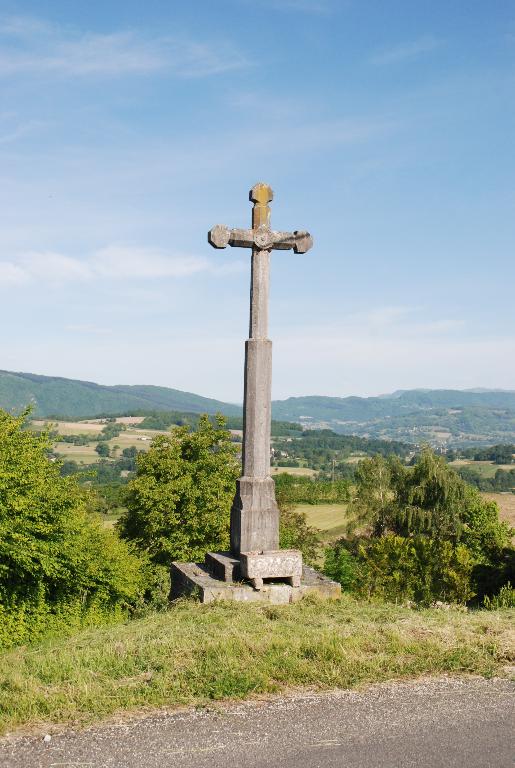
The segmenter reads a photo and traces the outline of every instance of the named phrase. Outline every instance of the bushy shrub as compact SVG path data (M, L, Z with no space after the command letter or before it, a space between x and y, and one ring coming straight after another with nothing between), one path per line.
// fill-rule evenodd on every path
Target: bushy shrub
M489 610L497 610L505 608L515 608L515 590L509 581L500 590L498 594L491 597L485 596L483 603L484 607Z
M59 463L49 460L50 443L47 435L35 433L23 428L25 415L14 417L0 410L0 591L1 641L4 645L16 642L29 642L54 627L109 620L112 615L126 614L144 588L145 574L144 561L111 531L105 529L95 517L87 514L84 495L73 477L61 477Z
M515 551L511 543L512 532L507 524L499 520L499 511L496 503L484 499L477 490L468 486L442 458L425 449L410 468L403 466L397 458L374 457L363 461L356 472L356 490L349 506L349 534L359 534L358 538L338 545L335 552L328 551L325 567L338 573L339 563L348 564L347 556L340 551L343 545L353 554L361 577L355 580L353 589L361 594L369 593L389 599L414 600L427 603L436 600L465 602L474 596L480 604L485 595L495 594L510 579L515 578Z
M347 542L341 541L327 547L325 554L324 571L327 576L341 584L343 590L347 592L354 592L361 574L360 564L357 557L351 552Z
M197 431L191 432L189 426L178 427L169 434L156 436L149 451L137 457L137 475L128 485L126 500L127 511L119 520L119 530L124 538L132 541L141 550L148 553L153 563L167 567L175 560L202 560L207 550L227 549L229 545L229 529L230 509L240 468L236 458L237 447L232 443L230 433L224 429L224 419L219 416L215 426L206 415L199 419Z
M280 507L280 547L287 549L296 549L301 551L303 556L304 561L308 564L314 564L317 558L320 547L319 531L307 523L306 514L287 505Z
M470 586L470 578L474 562L467 548L463 545L419 535L411 538L391 534L376 538L361 538L351 542L341 541L326 551L325 573L340 582L344 588L362 597L393 601L412 601L426 605L438 600L449 602L466 603L473 595Z

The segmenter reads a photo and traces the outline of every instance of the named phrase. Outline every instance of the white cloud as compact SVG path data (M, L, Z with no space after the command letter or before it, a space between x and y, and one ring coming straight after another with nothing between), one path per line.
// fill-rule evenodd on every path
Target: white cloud
M26 274L24 269L20 266L11 262L0 262L0 285L9 285L23 283L26 279Z
M104 279L127 280L143 280L181 278L204 272L223 275L240 270L245 267L241 260L226 262L216 261L189 255L175 254L152 248L115 245L109 245L81 259L54 252L30 252L18 255L15 259L0 261L0 286L4 285L34 282L56 284Z
M93 275L110 278L133 279L145 279L173 277L182 277L204 271L209 270L210 265L207 259L190 256L170 255L156 249L115 246L109 246L96 252L90 260L88 265Z
M23 73L33 75L50 74L68 77L85 76L116 76L128 74L146 74L159 71L170 72L180 77L202 77L240 68L249 64L244 55L224 41L217 40L216 45L195 40L165 36L150 37L131 30L116 31L104 34L80 32L51 25L36 19L22 18L5 19L0 25L0 58L0 75L5 77Z
M372 63L380 65L400 62L417 58L423 55L431 52L442 45L443 41L437 38L431 36L427 36L412 41L399 44L395 46L378 51L371 59Z

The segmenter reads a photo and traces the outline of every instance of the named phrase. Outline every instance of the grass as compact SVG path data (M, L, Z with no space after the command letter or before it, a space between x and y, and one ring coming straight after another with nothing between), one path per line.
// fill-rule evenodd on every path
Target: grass
M271 468L271 472L272 476L276 474L285 473L293 475L304 476L312 476L316 474L316 470L308 467L283 467L275 466Z
M499 465L489 461L476 461L465 459L458 459L448 464L453 468L457 469L461 467L466 467L472 469L485 478L493 478L495 475L498 469L500 469L508 471L515 468L513 464L503 464Z
M505 521L515 528L515 494L511 493L491 493L483 492L482 496L494 501L498 504L500 512L500 519Z
M374 682L437 673L471 673L492 677L513 659L513 610L473 612L426 610L419 611L392 605L359 603L346 596L334 603L307 599L296 605L273 606L220 603L205 605L184 601L169 611L113 627L86 631L64 640L52 640L36 647L22 647L0 655L0 731L4 733L24 725L39 726L52 724L81 726L120 712L160 706L205 705L213 700L236 699L282 692L291 687L307 687L319 689L348 688Z
M319 504L315 505L307 504L299 504L294 508L298 511L305 513L308 524L320 529L323 532L321 537L323 541L333 540L341 536L345 533L346 519L346 504Z

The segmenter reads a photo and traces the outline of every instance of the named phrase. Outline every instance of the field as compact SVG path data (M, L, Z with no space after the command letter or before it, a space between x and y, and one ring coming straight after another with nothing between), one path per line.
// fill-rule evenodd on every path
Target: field
M36 429L41 429L51 422L52 429L57 431L60 435L84 435L91 439L91 444L78 446L64 442L58 442L54 444L54 449L61 459L75 461L79 464L89 464L98 462L99 457L95 450L97 439L106 423L103 419L94 419L89 421L69 422L64 421L50 422L37 420L32 423ZM115 445L119 447L113 457L120 456L124 448L135 447L139 450L148 450L152 439L159 432L155 430L148 430L140 429L138 425L144 417L121 417L116 419L117 423L124 424L127 428L117 436L106 443L112 452Z
M76 727L126 711L138 711L150 707L206 706L213 700L241 699L303 688L311 689L350 688L374 682L432 674L477 674L489 677L505 673L515 654L512 630L515 610L493 612L427 609L413 610L399 605L358 602L345 595L339 600L326 603L309 599L287 606L181 602L167 612L110 627L83 631L68 639L50 639L38 646L17 648L0 655L2 682L0 689L0 732L11 731L23 725L40 726L45 734L65 725Z
M511 493L486 493L486 492L481 495L498 503L500 511L500 518L508 523L515 528L515 494Z
M322 532L322 541L328 541L333 540L343 535L345 531L346 517L345 519L346 505L342 504L319 504L315 505L307 504L298 504L295 509L306 514L307 521L310 525L320 529Z
M466 467L474 470L485 478L490 478L494 477L497 470L500 469L508 471L515 468L515 465L511 464L498 464L488 461L476 461L465 459L459 459L449 463L450 466L456 469L462 467Z
M313 476L316 474L316 470L306 467L275 467L275 466L271 468L271 474L272 476L277 474L284 473L301 476Z

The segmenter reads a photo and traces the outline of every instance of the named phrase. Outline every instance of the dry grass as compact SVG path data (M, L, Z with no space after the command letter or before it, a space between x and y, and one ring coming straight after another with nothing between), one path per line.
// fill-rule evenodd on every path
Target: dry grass
M305 476L313 476L316 474L316 470L306 467L271 467L271 474L273 475L283 473L294 475Z
M515 494L511 493L485 493L481 493L483 497L494 501L498 504L500 511L500 518L508 523L515 528Z
M86 435L89 437L93 437L101 432L104 425L105 424L89 422L71 422L59 421L57 422L49 420L36 420L31 423L37 428L42 428L49 423L59 434L66 435L77 434Z
M460 467L467 467L474 470L479 474L485 478L491 478L495 476L497 470L500 469L509 471L514 468L514 464L498 464L488 461L475 461L467 459L458 459L448 464L457 470Z
M473 612L426 610L417 611L393 605L360 603L346 596L335 602L320 602L307 599L296 605L276 606L215 603L204 606L190 602L180 603L164 614L158 614L124 625L82 632L69 639L48 641L39 647L21 648L0 655L0 727L4 732L25 724L40 725L44 723L83 725L119 712L158 706L203 705L211 700L238 699L282 691L290 687L345 688L391 679L408 678L433 673L472 673L488 676L499 674L514 656L513 610Z

